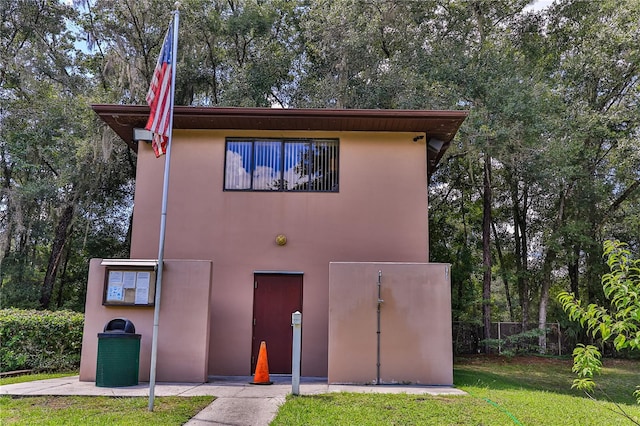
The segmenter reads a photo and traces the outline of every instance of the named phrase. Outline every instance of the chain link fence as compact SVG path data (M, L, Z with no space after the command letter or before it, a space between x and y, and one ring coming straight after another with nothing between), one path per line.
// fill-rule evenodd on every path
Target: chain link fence
M488 347L489 353L509 355L526 354L540 354L539 338L543 333L546 343L546 349L543 354L557 356L570 355L576 344L576 340L572 333L565 333L559 323L547 323L543 332L539 328L537 323L528 324L525 330L520 322L491 322L491 339L486 342L483 339L483 324L464 322L453 322L453 342L455 355L474 354L485 352L485 347Z

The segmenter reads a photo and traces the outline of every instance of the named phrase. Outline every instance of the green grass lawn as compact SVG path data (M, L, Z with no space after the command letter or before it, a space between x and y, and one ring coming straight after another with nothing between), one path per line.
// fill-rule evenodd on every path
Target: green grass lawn
M54 373L48 373L28 374L8 377L0 378L0 385L7 385L11 384L28 382L32 381L49 379L65 377L77 375L79 373L78 372Z
M32 396L22 397L0 396L0 425L128 425L135 426L143 424L154 425L182 425L215 399L211 396L183 397L155 397L154 412L148 412L148 397L126 397L56 396ZM4 385L76 375L77 371L67 373L53 373L24 375L0 379L0 385Z
M582 393L571 389L572 380L571 361L536 357L507 358L479 356L455 360L454 385L468 392L468 396L444 396L340 393L310 396L287 397L272 425L536 425L629 425L633 423L611 410L617 410L616 403L631 416L640 419L640 408L631 394L640 381L640 361L604 360L603 374L596 378L601 391L596 394L597 400L592 400ZM148 398L76 397L30 397L16 398L1 396L0 401L0 425L140 425L181 425L212 401L214 397L157 397L153 414L147 411ZM26 376L19 379L25 381L34 376ZM613 401L607 403L604 393ZM1 379L0 384L8 384L5 379Z
M135 426L142 425L182 425L202 409L212 402L214 398L210 396L184 397L156 397L153 412L148 412L148 398L144 397L125 398L78 396L44 396L15 398L3 396L0 399L0 424L7 425L127 425Z
M593 401L583 394L571 389L572 380L571 361L532 357L511 359L492 357L475 357L457 360L454 372L454 382L456 386L468 392L468 396L439 397L410 395L361 394L343 393L313 396L289 397L271 425L495 425L631 425L628 420L613 412L616 408L613 402ZM605 361L605 368L598 381L611 399L630 415L640 419L640 408L635 403L631 394L640 380L640 362Z

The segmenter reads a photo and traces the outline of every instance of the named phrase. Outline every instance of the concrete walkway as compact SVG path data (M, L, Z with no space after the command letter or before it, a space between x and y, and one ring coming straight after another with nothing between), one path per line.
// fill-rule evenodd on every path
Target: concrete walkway
M274 385L249 385L252 378L248 376L218 377L211 377L209 383L156 383L155 396L186 396L209 395L216 396L216 400L185 424L191 426L231 425L240 426L266 426L273 420L280 405L284 403L286 397L291 391L291 376L271 376ZM148 382L134 386L115 388L96 387L94 382L80 382L78 376L0 386L0 395L36 396L43 395L130 396L149 396ZM463 391L450 387L426 386L384 385L377 386L341 385L328 385L325 378L302 378L300 388L301 395L310 395L337 392L392 393L443 395L466 395Z

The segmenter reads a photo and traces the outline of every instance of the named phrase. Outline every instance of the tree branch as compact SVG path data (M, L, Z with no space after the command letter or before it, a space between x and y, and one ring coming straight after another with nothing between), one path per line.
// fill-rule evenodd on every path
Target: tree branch
M632 193L640 187L640 180L637 180L629 186L609 207L607 210L607 213L611 213L615 211Z

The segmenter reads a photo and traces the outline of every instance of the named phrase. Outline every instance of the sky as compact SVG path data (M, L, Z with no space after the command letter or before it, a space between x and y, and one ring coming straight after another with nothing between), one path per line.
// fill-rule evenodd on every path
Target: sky
M537 11L545 8L549 6L553 3L553 0L537 0L531 5L526 7L525 10L532 10Z

